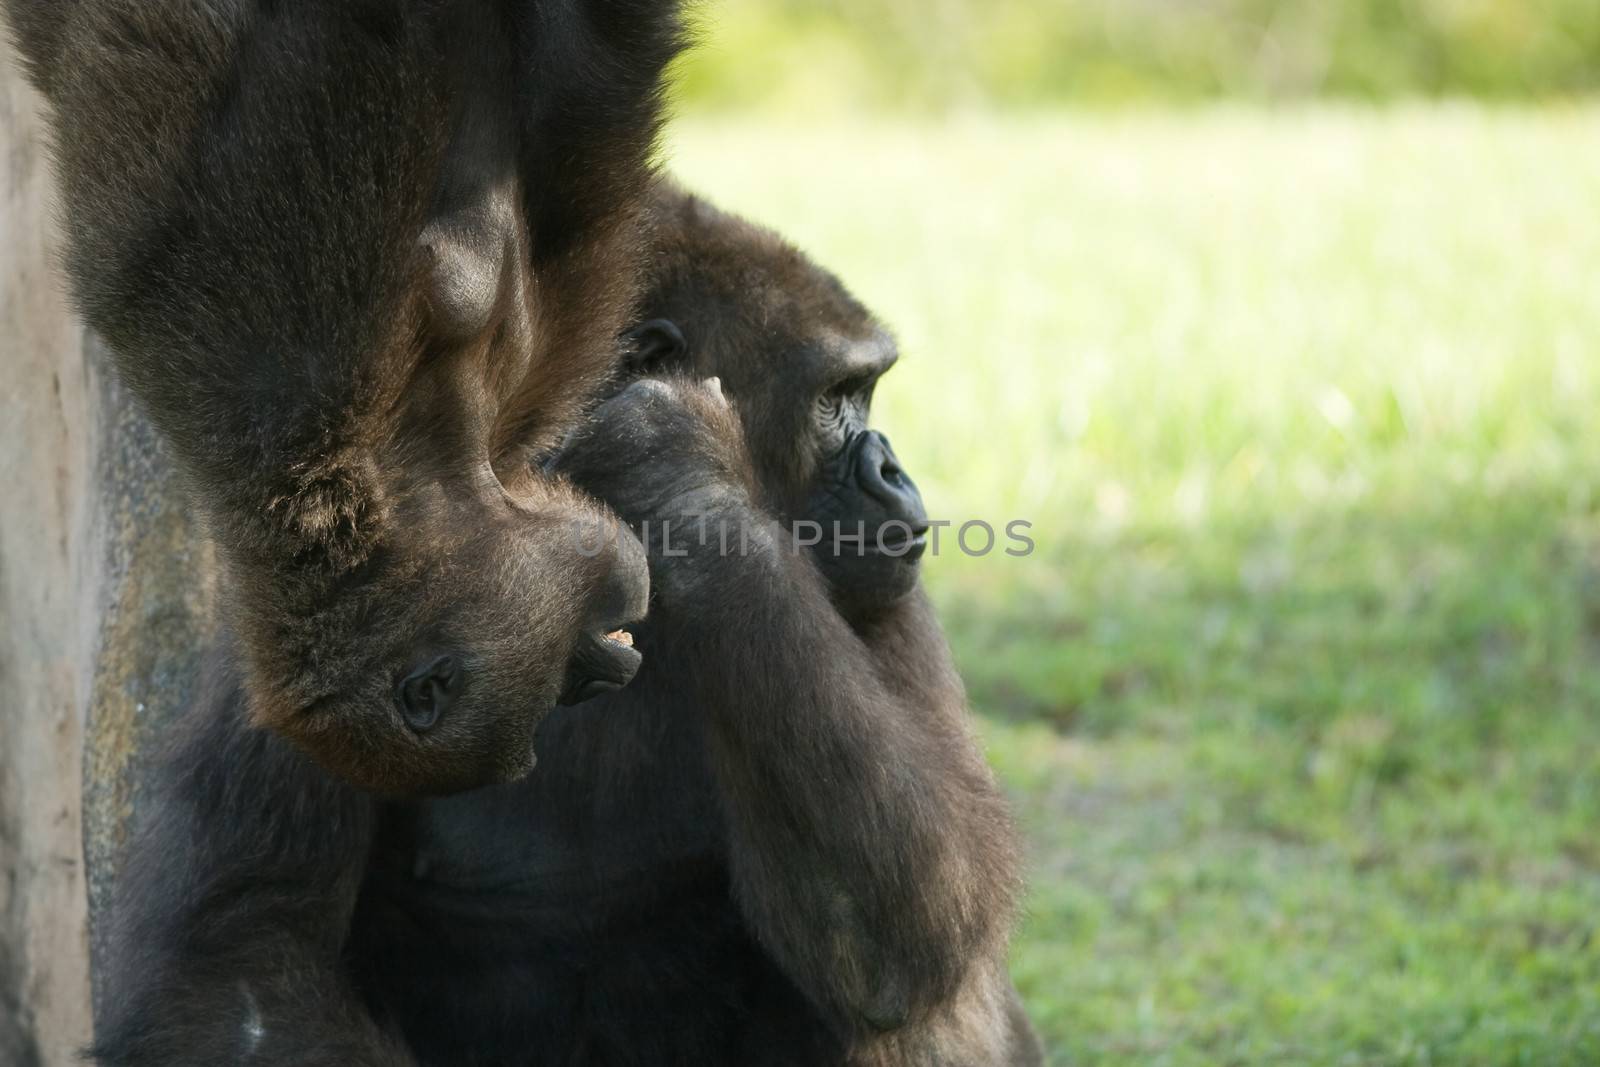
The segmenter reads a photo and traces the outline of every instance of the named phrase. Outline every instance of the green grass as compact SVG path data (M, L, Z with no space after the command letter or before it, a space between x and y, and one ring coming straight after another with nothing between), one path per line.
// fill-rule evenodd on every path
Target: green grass
M865 104L918 109L962 107L984 102L1021 106L1090 100L1106 103L1224 98L1297 99L1318 96L1356 100L1464 96L1529 100L1600 90L1600 5L1588 0L1217 0L1182 3L1133 0L721 0L693 6L705 42L682 60L681 98L700 108L763 108L847 114Z
M1060 1064L1592 1065L1600 1062L1600 136L1600 111L1492 112L1453 110L1218 112L802 127L743 120L685 122L674 129L673 167L713 198L777 226L845 277L901 334L906 359L879 391L879 415L940 517L1032 520L1039 550L1029 558L940 556L928 569L995 760L1030 835L1031 892L1013 971Z

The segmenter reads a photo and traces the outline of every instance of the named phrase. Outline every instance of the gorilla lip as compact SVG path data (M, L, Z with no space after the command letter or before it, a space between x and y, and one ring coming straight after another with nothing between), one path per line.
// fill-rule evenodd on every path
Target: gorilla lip
M613 629L586 632L580 638L569 663L563 691L557 702L563 705L575 705L620 689L632 679L642 662L642 656L633 646L633 635L621 626Z
M891 542L881 541L877 544L869 544L864 547L866 553L872 555L882 555L906 559L912 561L919 559L928 545L928 538L925 531L914 535Z

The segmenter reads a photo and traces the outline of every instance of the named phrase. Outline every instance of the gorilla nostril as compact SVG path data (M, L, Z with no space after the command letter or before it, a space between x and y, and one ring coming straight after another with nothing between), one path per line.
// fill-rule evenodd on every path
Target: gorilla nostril
M886 437L877 431L868 431L862 435L858 456L858 475L862 490L896 515L906 513L920 517L921 503L915 487L898 462Z

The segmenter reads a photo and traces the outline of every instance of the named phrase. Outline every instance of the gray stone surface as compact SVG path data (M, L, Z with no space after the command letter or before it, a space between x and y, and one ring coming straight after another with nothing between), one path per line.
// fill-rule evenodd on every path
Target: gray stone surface
M197 651L209 631L214 591L210 556L151 430L107 373L103 353L71 317L54 264L56 244L39 101L22 82L12 56L0 45L0 415L0 789L0 1065L68 1064L91 1036L91 958L103 945L105 906L129 823L145 787L145 760L163 723L181 707L193 684Z
M92 384L82 331L73 323L52 270L45 151L32 93L20 83L13 60L0 48L0 365L4 370L0 407L0 639L0 830L0 1064L63 1063L89 1035L87 925L80 817L82 726L90 680L85 602L92 594L96 562L89 546L94 515L88 486L93 433L86 416Z
M82 835L86 867L91 961L99 960L106 946L107 906L130 821L147 789L150 769L166 724L186 706L198 678L200 657L210 632L215 593L214 557L150 426L111 379L103 376L95 398L98 440L92 485L97 513L92 548L100 557L92 608L94 615L93 669L83 736Z

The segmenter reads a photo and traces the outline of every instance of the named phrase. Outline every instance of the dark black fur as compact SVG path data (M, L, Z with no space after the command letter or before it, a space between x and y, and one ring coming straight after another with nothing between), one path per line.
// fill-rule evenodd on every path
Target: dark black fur
M573 520L601 515L591 503L533 473L527 459L559 439L613 368L616 336L636 295L643 205L662 74L679 41L676 0L4 0L19 48L51 109L67 240L66 262L78 304L171 447L220 545L247 710L338 773L376 790L436 792L516 777L530 766L532 730L568 684L567 663L644 605L645 568L636 544L584 559L565 534ZM600 662L621 681L634 667L621 655Z
M227 644L215 651L209 679L168 760L160 794L150 799L116 889L114 954L104 981L106 1013L96 1020L97 1058L106 1063L156 1065L284 1064L311 1067L372 1067L412 1063L404 1043L375 1024L343 962L344 945L363 879L378 814L374 800L330 775L273 733L251 727Z
M728 1054L719 1062L983 1065L1039 1063L1039 1048L1005 972L1005 948L1016 898L1018 861L1011 818L968 731L964 694L936 619L917 583L921 542L873 555L874 528L895 521L918 535L927 525L920 497L881 438L866 427L874 387L898 356L892 338L837 280L774 235L666 186L656 200L657 245L636 370L679 377L638 382L607 403L561 463L575 479L649 534L657 596L639 638L647 666L602 721L561 714L546 725L552 749L579 756L523 786L546 823L564 793L608 789L601 751L648 752L631 795L696 798L693 826L721 826L692 844L616 813L584 831L603 884L626 887L640 856L654 853L657 872L692 859L708 862L727 880L723 919L744 930L729 946L688 957L655 956L651 980L669 990L741 988L728 1010L671 1027L703 1038L796 1029L811 1039ZM693 893L634 897L631 921L653 912L652 931L674 930L687 901L714 908L721 884ZM695 1062L691 1051L657 1034L619 1062ZM790 530L812 521L827 533L821 545L796 553ZM724 549L720 530L749 531L748 550ZM832 541L834 522L852 534L866 525L868 545ZM779 974L754 973L739 952L755 952ZM591 767L562 783L565 767ZM588 808L567 806L582 826ZM611 730L603 747L587 739Z
M1004 969L1018 885L1015 835L1004 803L968 731L962 686L911 563L882 559L877 580L783 547L759 520L816 515L806 502L830 497L843 512L879 509L828 476L863 431L872 383L894 354L882 331L836 282L771 235L668 190L655 205L660 229L641 358L654 373L720 374L733 408L712 388L683 378L637 383L606 404L560 462L631 520L677 518L685 556L653 559L658 599L637 637L647 657L629 688L579 709L559 708L540 728L541 770L523 781L438 800L379 804L331 780L272 735L247 729L235 687L197 708L167 773L168 793L139 840L119 901L119 953L99 1050L105 1064L380 1063L576 1065L945 1065L1038 1064L1039 1049ZM700 549L689 512L704 512L752 529L746 556ZM832 399L842 384L856 388L844 414Z

